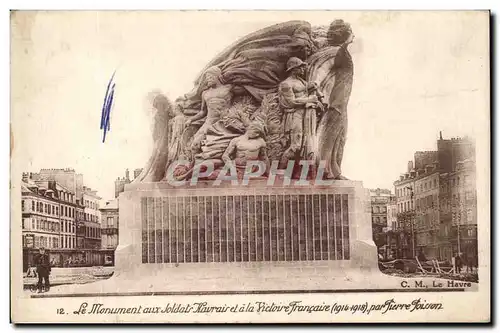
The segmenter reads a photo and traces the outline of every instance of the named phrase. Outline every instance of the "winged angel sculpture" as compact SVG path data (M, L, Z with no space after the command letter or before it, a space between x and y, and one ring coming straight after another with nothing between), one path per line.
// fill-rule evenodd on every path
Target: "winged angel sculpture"
M342 180L341 165L347 126L347 107L353 80L353 63L347 46L354 40L350 25L342 20L335 20L328 26L311 27L307 21L291 21L271 26L255 32L240 39L219 54L204 68L196 79L192 91L176 99L173 103L160 93L154 99L153 106L157 110L153 135L155 146L150 158L136 182L156 182L164 179L168 167L176 160L189 161L175 168L174 175L181 179L188 179L196 162L210 160L216 167L213 173L206 178L216 177L218 168L232 160L239 167L249 160L279 161L278 168L287 168L287 162L308 159L316 165L326 160L325 178Z

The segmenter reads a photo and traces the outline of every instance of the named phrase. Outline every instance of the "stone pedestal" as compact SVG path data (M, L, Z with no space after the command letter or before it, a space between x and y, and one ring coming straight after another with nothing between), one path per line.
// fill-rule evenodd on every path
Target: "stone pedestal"
M215 187L210 183L199 183L194 187L177 188L165 183L143 183L127 185L124 192L119 196L119 246L116 251L115 279L123 278L129 280L140 279L148 283L149 290L165 291L172 290L172 280L197 281L193 283L174 283L176 291L185 290L239 288L255 290L321 288L332 288L331 280L348 279L352 272L364 274L378 271L376 247L373 243L368 192L362 187L361 182L349 181L335 181L333 186L267 186L266 181L249 183L251 186L223 186ZM283 278L287 278L287 284L282 284Z

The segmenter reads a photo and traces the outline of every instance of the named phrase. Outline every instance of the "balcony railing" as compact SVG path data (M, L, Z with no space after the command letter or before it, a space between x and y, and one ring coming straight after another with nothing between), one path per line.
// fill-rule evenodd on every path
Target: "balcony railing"
M118 227L108 227L106 228L101 228L101 234L110 235L114 234L118 234Z

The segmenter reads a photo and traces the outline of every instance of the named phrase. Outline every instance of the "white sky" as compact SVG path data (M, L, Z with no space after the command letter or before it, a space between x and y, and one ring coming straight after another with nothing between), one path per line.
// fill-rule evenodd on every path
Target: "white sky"
M150 129L151 113L145 101L148 92L155 89L163 90L172 100L191 89L196 75L218 52L240 37L269 25L293 19L304 19L314 25L326 24L339 17L351 23L356 37L351 49L354 61L354 85L348 109L349 125L342 172L350 179L363 181L365 187L392 188L392 183L406 167L415 150L434 150L440 129L445 137L469 135L484 138L489 134L488 14L424 13L296 12L218 13L112 12L57 12L14 18L12 47L12 123L15 161L11 171L37 171L41 168L58 168L71 167L84 175L84 182L106 199L114 196L114 179L124 175L124 170L143 166L149 157L152 144ZM100 126L101 109L107 83L116 68L115 101L111 116L111 130L103 144Z

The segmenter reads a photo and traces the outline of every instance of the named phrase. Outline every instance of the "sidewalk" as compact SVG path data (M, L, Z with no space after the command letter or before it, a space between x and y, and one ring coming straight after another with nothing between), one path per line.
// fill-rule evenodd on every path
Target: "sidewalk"
M69 268L52 268L49 278L51 286L52 287L68 284L84 284L97 281L111 277L114 271L114 267L71 267ZM26 271L23 275L23 279L24 289L28 289L39 282L37 277L27 277Z

